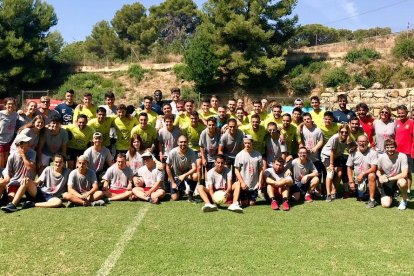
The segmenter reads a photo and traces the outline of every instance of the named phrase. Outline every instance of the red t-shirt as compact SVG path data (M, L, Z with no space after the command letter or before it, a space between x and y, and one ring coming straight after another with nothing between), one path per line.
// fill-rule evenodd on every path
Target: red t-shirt
M403 153L407 154L411 154L412 148L412 141L414 126L414 121L410 119L407 119L404 123L400 120L396 120L396 133L395 138L397 145L397 151Z
M374 126L373 124L374 120L375 119L370 116L367 116L363 119L359 118L360 124L364 131L367 135L369 139L369 142L372 148L375 148L375 145L373 137L374 131Z

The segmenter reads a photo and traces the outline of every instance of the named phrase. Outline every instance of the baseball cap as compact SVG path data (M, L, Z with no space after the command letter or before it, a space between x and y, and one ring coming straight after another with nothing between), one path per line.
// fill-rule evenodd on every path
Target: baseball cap
M102 136L102 133L98 132L95 132L93 135L93 138L102 138L103 134Z
M18 134L15 139L14 143L17 145L18 145L23 142L27 142L31 141L32 138L28 136L27 136L24 134Z
M153 155L150 153L152 152L146 151L141 155L141 158L145 159L146 158L153 158Z
M253 137L250 135L244 135L244 139L243 137L244 140L249 140L253 141Z
M298 104L303 103L303 100L301 98L297 98L296 100L295 98L294 104Z

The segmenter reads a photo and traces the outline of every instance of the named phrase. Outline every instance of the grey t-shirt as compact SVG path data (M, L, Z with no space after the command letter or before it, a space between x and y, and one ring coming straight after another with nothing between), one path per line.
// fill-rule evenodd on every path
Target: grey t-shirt
M398 153L397 157L392 159L386 154L383 154L379 155L378 160L378 169L380 169L389 177L395 176L396 175L400 173L404 169L408 169L408 167L407 156L403 153Z
M236 133L235 137L233 137L227 132L222 135L220 141L219 145L224 147L224 152L223 152L226 157L232 158L234 159L239 152L244 148L243 139L244 135L242 131L238 129Z
M94 183L98 184L97 183L97 180L96 175L94 171L88 168L85 175L81 175L78 171L78 169L76 169L70 172L68 182L68 186L72 187L73 189L82 194L91 190Z
M171 132L169 131L165 128L160 129L158 135L158 140L162 145L162 151L164 155L168 155L170 151L174 148L178 146L178 139L181 134L181 131L179 127L174 126L174 127Z
M51 119L55 117L61 118L61 116L59 112L53 109L49 109L49 111L47 115L47 116L38 110L36 111L36 115L42 115L45 121L45 123L46 125L50 123Z
M31 138L30 142L29 140L30 148L34 150L38 147L37 146L39 141L39 133L37 133L32 129L34 128L25 128L19 133L22 134L23 134ZM17 147L15 143L13 142L11 146L10 151L11 153L15 151Z
M6 111L7 110L1 110L0 113L0 144L7 144L11 142L14 137L14 136L16 129L16 125L18 117L18 115L16 112L12 112L12 113L8 115Z
M249 189L255 189L259 181L260 172L262 171L263 162L261 153L257 151L253 151L250 153L245 150L241 150L236 156L234 166L239 169L241 175L245 183L248 185Z
M355 176L356 175L358 175L362 172L364 172L370 169L371 165L377 165L378 163L378 157L376 151L373 150L369 148L363 153L358 150L352 153L350 153L346 164L349 167L353 167Z
M305 164L301 164L299 158L296 158L291 162L287 164L287 168L292 170L294 182L297 183L301 182L303 176L307 175L313 172L317 172L317 170L315 166L312 161L308 159L306 163Z
M312 162L314 162L320 159L319 154L320 153L311 153L309 150L310 149L314 147L319 143L317 142L323 141L323 134L321 130L317 127L307 128L305 125L302 130L301 139L302 137L302 142L307 149L308 149L308 157Z
M111 189L118 190L127 188L130 180L131 182L134 175L130 167L126 166L123 170L119 169L117 164L113 164L106 172L102 179L109 181Z
M18 153L16 150L15 152L8 157L7 164L4 172L2 174L10 176L10 181L9 185L13 186L19 186L21 182L24 177L28 177L30 179L35 179L36 174L35 167L29 171L24 164L23 159ZM30 148L25 154L27 159L31 162L36 163L36 152Z
M110 163L112 160L112 156L109 149L105 147L102 147L100 151L95 150L93 146L92 146L85 150L84 155L87 157L89 166L88 164L89 169L99 172L103 170L105 165L106 164Z
M16 125L16 129L18 129L24 125L31 122L34 119L29 117L24 113L23 113L19 115L18 116L18 117Z
M385 141L386 140L390 138L395 139L395 132L396 132L394 120L390 120L386 125L382 120L378 119L375 119L373 124L374 126L375 147L378 153L385 153L384 143Z
M286 170L282 170L282 172L278 174L275 172L273 168L269 168L265 170L264 174L265 180L268 176L276 181L278 181L282 179L292 179L292 177L290 176L284 176Z
M164 172L163 171L156 168L156 166L151 170L149 170L147 166L142 166L144 167L139 168L138 172L138 176L143 178L143 179L145 186L145 187L150 188L154 186L157 182L161 182L162 181L164 176Z
M206 129L202 131L200 135L199 146L204 148L204 153L208 162L214 162L218 153L218 148L220 141L220 136L219 132L215 133L211 138L208 134L208 129Z
M231 183L232 178L232 174L230 169L226 167L224 167L223 171L220 173L217 172L215 168L210 169L207 173L207 176L205 180L206 186L208 188L213 185L214 190L225 190L228 188L228 184Z
M69 140L67 131L64 129L62 127L57 135L53 135L50 129L45 129L44 136L43 140L45 140L43 148L44 153L50 155L54 154L58 152L61 152L62 148L62 145L67 144Z
M179 148L177 147L173 149L170 152L166 161L167 164L170 165L174 172L174 176L178 176L188 172L192 167L192 165L196 166L196 156L194 152L194 151L189 148L187 150L185 154L181 155L179 152Z
M328 141L322 149L321 154L322 161L330 157L330 153L333 149L335 158L343 156L346 149L350 149L348 148L352 145L355 145L355 141L350 144L349 145L346 141L344 142L340 142L339 135L340 134L334 134Z
M49 166L45 168L41 174L38 179L41 183L39 186L43 192L56 197L60 197L63 193L67 191L67 184L70 172L69 168L64 168L61 174L58 175L54 173L54 168L51 166Z
M271 165L274 161L275 160L282 156L283 155L281 154L286 152L286 145L282 144L281 143L279 139L273 139L270 135L266 135L265 140L265 146L266 158L268 165Z

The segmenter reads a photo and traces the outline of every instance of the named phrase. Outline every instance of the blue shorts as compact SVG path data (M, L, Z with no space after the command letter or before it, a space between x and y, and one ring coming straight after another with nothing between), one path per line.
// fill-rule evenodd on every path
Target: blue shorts
M179 181L177 177L174 178L174 179L177 185L177 189L173 189L171 184L169 181L170 187L170 193L173 194L179 193L179 196L183 196L185 192L186 188L186 186L185 184L189 185L190 189L190 191L194 191L197 184L197 183L198 182L187 179L183 181Z
M241 190L240 193L240 200L243 201L256 201L258 196L258 190L256 189L252 189L254 190Z
M309 189L311 180L310 180L305 184L304 184L300 182L295 182L290 188L290 194L293 195L293 194L298 192L302 194L306 194L306 193Z
M30 200L34 202L46 202L55 197L57 197L56 196L43 192L40 187L37 187L36 197L32 197L29 193L26 192L26 197Z

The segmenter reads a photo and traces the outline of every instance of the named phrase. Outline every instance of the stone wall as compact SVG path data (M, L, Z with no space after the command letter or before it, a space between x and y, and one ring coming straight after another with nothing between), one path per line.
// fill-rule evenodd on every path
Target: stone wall
M376 116L378 115L381 107L387 105L394 111L396 110L397 106L402 104L406 105L409 110L414 109L414 88L406 88L402 89L386 89L376 90L372 89L362 90L354 90L343 92L326 91L321 93L320 97L321 101L321 105L325 107L329 110L337 109L338 107L336 103L338 94L346 94L348 97L348 106L355 111L355 107L358 103L363 102L367 104L370 108L373 115Z

